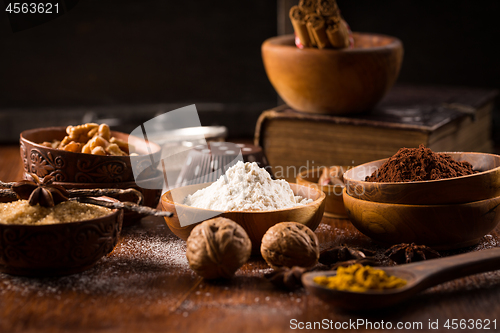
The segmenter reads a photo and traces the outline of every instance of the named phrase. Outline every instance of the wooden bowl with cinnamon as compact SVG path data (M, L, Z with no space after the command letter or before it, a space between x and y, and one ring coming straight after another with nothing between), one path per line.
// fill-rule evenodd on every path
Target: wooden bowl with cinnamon
M165 217L166 222L171 231L181 239L187 240L193 228L204 220L219 216L231 219L243 227L252 242L252 253L256 254L260 253L260 247L262 238L268 229L278 223L288 221L292 221L304 224L314 231L321 221L324 212L325 204L325 194L320 190L296 184L290 183L290 186L294 194L313 201L307 204L290 208L264 211L216 211L192 207L183 204L184 200L186 196L210 185L212 183L205 183L181 187L168 191L162 195L161 202L164 211L174 212L174 216L170 217ZM198 222L186 225L181 225L181 219L185 221L198 221Z
M262 57L267 75L271 83L277 92L288 105L297 111L326 114L349 114L369 111L380 101L389 90L397 79L403 58L403 47L401 41L394 37L376 34L364 33L353 33L354 47L342 49L321 49L309 48L299 49L295 44L293 35L280 36L271 38L265 41L262 46Z
M468 161L478 173L453 178L423 181L401 182L371 182L365 181L366 177L371 175L383 165L388 159L383 159L363 164L346 171L343 176L346 186L347 194L355 198L367 201L386 203L418 205L433 205L466 203L494 198L500 196L500 156L486 153L466 152L450 152L445 154L450 156L457 161Z

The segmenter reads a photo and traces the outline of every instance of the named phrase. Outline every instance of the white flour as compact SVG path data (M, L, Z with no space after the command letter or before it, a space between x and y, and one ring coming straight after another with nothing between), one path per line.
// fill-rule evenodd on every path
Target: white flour
M265 169L261 168L255 163L244 163L240 161L237 164L227 170L225 175L221 176L218 180L206 188L199 190L193 194L186 197L185 204L194 207L222 211L262 211L289 208L310 203L312 199L304 199L299 196L295 196L288 183L284 180L273 180Z

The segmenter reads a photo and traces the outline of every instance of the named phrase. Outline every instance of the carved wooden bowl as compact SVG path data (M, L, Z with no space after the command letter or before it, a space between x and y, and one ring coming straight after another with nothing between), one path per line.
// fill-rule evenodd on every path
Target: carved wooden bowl
M401 41L394 37L375 34L359 33L353 33L354 48L341 50L308 48L299 49L294 45L294 35L274 37L265 41L262 46L262 55L265 69L270 82L281 97L289 106L296 110L304 112L328 114L342 114L357 113L370 110L378 103L393 85L398 76L403 57L403 47Z
M339 218L348 218L348 216L344 206L342 193L345 186L341 185L319 185L318 181L321 175L323 168L316 168L314 169L306 170L299 173L299 174L296 178L297 184L314 188L324 192L326 196L325 199L325 210L324 215L328 217ZM344 170L348 170L348 166L340 166Z
M148 188L138 186L135 181L131 158L127 156L103 156L70 152L46 147L39 144L45 141L62 140L66 134L65 127L51 127L28 130L20 134L20 150L25 172L36 173L40 178L49 175L55 176L55 183L69 189L104 188L134 188L142 192L145 198L145 205L153 208L157 208L161 194L161 189L163 185L163 177L160 172L154 170L144 177L140 184L149 184ZM133 144L140 156L133 158L133 164L151 165L153 160L155 168L160 160L161 154L161 147L154 143L120 132L112 131L111 135L121 140ZM129 225L140 219L141 215L131 212L126 212L123 225Z
M188 194L192 194L198 190L208 186L212 183L205 183L186 186L174 189L163 194L161 200L163 210L173 212L174 216L169 218L165 217L166 222L171 231L181 239L187 240L192 229L202 221L208 219L218 216L226 217L234 221L243 227L252 242L252 253L256 254L260 253L260 245L263 236L268 229L278 223L288 221L292 221L304 224L314 231L321 221L324 212L325 202L325 195L322 191L312 188L295 184L289 184L295 194L314 200L311 203L301 206L286 209L267 211L230 211L226 212L209 210L191 207L181 204ZM198 221L200 222L182 226L179 220L179 215L183 221Z
M134 176L130 156L103 156L71 152L47 147L40 144L45 141L62 140L66 134L66 127L50 127L23 131L20 136L21 156L26 172L36 173L41 178L48 174L54 176L56 182L80 183L114 183L134 181ZM112 131L111 135L123 141L133 144L140 156L134 158L134 163L148 165L153 161L157 164L160 160L161 148L156 144L124 133Z
M466 161L472 164L475 170L481 171L480 173L459 177L440 180L394 183L367 182L363 180L380 167L387 159L378 160L360 165L351 169L344 173L344 181L346 185L348 194L353 197L368 201L416 205L431 205L464 203L493 198L500 196L500 156L492 154L471 152L473 153L445 153L458 161Z
M27 276L54 276L67 275L81 272L94 266L99 259L112 252L118 241L122 226L123 216L123 210L114 210L111 214L103 217L84 221L45 225L12 225L0 224L0 271L9 274ZM115 199L106 198L111 201Z
M500 220L500 196L479 201L459 204L437 205L413 205L373 202L355 198L347 194L344 189L343 197L346 210L353 225L361 232L376 241L387 244L409 243L413 242L429 246L439 250L456 249L477 244L482 237L495 228Z

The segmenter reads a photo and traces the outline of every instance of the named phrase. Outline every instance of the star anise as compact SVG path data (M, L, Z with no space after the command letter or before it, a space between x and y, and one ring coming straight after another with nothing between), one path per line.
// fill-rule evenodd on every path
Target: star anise
M352 248L345 245L341 245L339 246L333 247L323 251L320 254L319 262L325 265L332 265L338 262L342 262L350 260L362 259L376 255L376 251L360 248Z
M23 180L15 183L12 187L12 189L20 199L28 200L29 204L32 206L39 204L45 207L52 207L61 202L68 200L69 194L62 186L52 184L54 179L53 176L47 175L41 180L36 174L29 174L30 180Z
M409 244L407 243L402 243L393 246L386 250L384 254L394 261L399 264L408 263L441 257L439 253L431 248L424 245L417 245L414 243Z
M302 267L294 266L291 268L284 267L273 271L273 272L265 274L264 277L269 281L275 286L281 289L292 291L302 287L303 286L301 280L302 275L309 270Z

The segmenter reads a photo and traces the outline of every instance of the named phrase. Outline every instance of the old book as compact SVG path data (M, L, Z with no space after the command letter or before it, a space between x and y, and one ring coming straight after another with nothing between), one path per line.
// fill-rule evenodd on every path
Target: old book
M285 105L263 112L256 123L255 144L262 146L276 177L294 181L297 174L301 171L315 167L337 165L357 165L367 162L392 156L402 147L416 147L423 144L435 151L472 151L491 152L493 148L491 137L492 112L497 91L465 88L396 86L391 91L375 110L365 114L350 116L337 116L310 114L295 111Z

